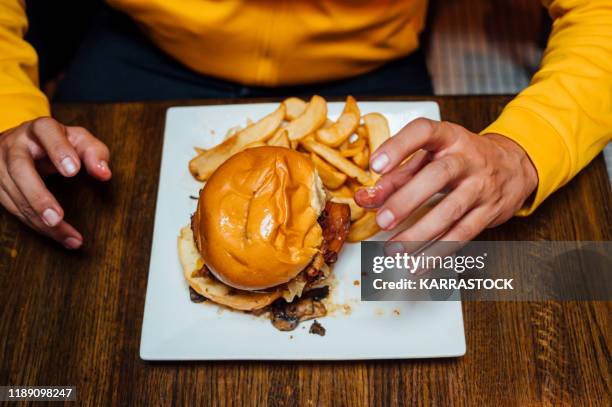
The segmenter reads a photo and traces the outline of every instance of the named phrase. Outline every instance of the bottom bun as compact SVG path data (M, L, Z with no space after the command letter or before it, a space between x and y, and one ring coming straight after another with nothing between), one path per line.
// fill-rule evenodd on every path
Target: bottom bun
M279 290L269 293L249 292L233 289L222 283L209 277L200 275L198 271L204 266L204 262L195 245L191 228L185 225L181 230L178 240L178 250L180 262L182 266L185 277L191 287L199 294L214 302L237 310L248 311L258 310L267 306L283 295L283 291Z

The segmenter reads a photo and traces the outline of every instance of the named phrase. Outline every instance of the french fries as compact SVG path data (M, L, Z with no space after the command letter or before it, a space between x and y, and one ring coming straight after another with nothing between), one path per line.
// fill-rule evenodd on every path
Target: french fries
M347 237L347 241L352 242L358 242L366 239L372 236L377 233L380 229L377 224L375 219L376 217L376 213L372 211L368 211L359 219L351 224L351 228Z
M336 189L332 189L328 192L334 197L349 197L347 198L353 197L353 191L350 187L345 184L340 187Z
M343 157L353 157L362 152L366 146L366 140L363 138L359 138L353 143L348 144L346 149L342 150L341 148L340 153Z
M370 156L368 147L365 147L364 149L353 157L352 158L353 162L358 166L363 169L367 169L369 165L369 158Z
M359 125L360 117L360 111L355 100L352 96L348 96L346 102L344 110L337 122L327 128L319 129L316 134L317 140L331 147L336 147L340 145L355 132Z
M390 133L387 120L384 116L379 113L370 113L363 116L363 118L369 142L369 147L370 153L374 153L379 146L390 137Z
M281 104L277 109L257 122L250 125L211 149L204 151L189 162L189 168L193 176L198 180L203 181L207 180L218 167L230 157L236 153L242 150L248 145L257 141L264 141L273 136L279 127L285 115L285 107Z
M305 110L307 106L306 102L296 97L291 97L286 99L282 102L285 107L285 118L287 121L291 121L302 115Z
M352 96L348 96L342 113L335 122L327 117L327 103L325 99L315 95L307 102L296 97L290 97L284 100L275 111L254 123L247 121L247 128L234 127L229 130L224 141L219 145L208 150L195 147L197 156L190 161L189 168L193 176L200 181L206 181L225 160L242 150L262 146L273 146L293 149L310 158L330 196L332 201L348 204L351 210L351 227L347 241L355 242L367 239L379 231L375 218L375 213L358 206L354 199L354 193L359 189L373 184L379 176L369 171L369 156L391 135L386 118L378 113L369 113L362 116L356 101Z
M288 137L287 131L286 130L282 130L282 131L276 133L273 137L268 140L267 145L287 148L291 148L291 143Z
M324 185L329 189L334 189L338 188L344 184L347 178L347 175L343 173L336 170L335 168L313 153L311 153L310 156L313 163Z
M361 218L366 213L365 209L357 205L352 197L332 197L332 201L334 202L348 204L350 208L351 221L355 221Z
M362 185L369 185L372 180L371 175L342 156L337 150L323 144L317 142L312 137L308 137L300 141L306 150L313 152L320 156L328 162L351 178L357 179Z
M362 138L366 138L367 140L368 135L367 130L364 125L361 125L357 128L356 133L357 135Z
M283 130L287 130L288 136L290 140L300 140L304 137L314 132L326 122L327 118L327 102L320 96L316 95L312 97L303 113L289 123Z

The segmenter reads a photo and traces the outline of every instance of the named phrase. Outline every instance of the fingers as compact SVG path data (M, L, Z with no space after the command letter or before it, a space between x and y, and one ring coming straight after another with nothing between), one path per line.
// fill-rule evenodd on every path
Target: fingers
M446 233L438 240L442 241L463 242L472 240L490 223L492 210L485 206L480 206L470 211L460 220Z
M63 176L70 177L76 175L80 168L80 160L76 150L67 138L66 129L63 125L51 118L46 117L35 120L29 128L32 137L43 147L52 163Z
M111 178L112 174L108 164L110 158L110 154L107 146L95 137L87 130L81 127L67 127L67 136L69 141L74 147L78 155L82 159L89 174L97 179L105 181Z
M420 149L431 151L436 151L451 143L454 139L454 132L448 130L448 124L443 122L439 122L423 118L419 118L411 122L407 125L396 135L385 141L376 151L372 156L370 162L370 166L375 172L383 174L387 173L400 164L406 158Z
M59 171L63 176L70 177L78 173L82 161L89 173L99 180L107 180L112 176L108 167L109 153L108 148L85 129L78 127L66 127L51 118L46 117L27 122L3 134L0 140L0 203L21 220L34 229L51 237L72 249L81 247L83 239L79 232L63 220L64 211L45 185L40 176Z
M77 249L81 247L83 243L83 238L79 232L71 225L66 222L67 221L63 221L55 227L51 228L47 227L41 227L40 232L45 234L56 241L60 243L65 247L69 249Z
M459 187L448 195L418 221L410 227L394 236L391 240L395 241L412 242L423 242L430 241L446 232L470 210L477 201L478 197L476 188L469 185L464 185Z
M7 171L8 175L20 193L16 191L8 191L14 200L23 198L22 206L26 205L33 209L36 215L49 227L53 227L59 224L63 217L63 210L59 204L53 196L48 190L36 170L32 158L24 148L15 147L8 152L7 161ZM7 182L8 189L13 189L11 183Z
M52 227L47 226L37 215L15 185L11 181L7 181L3 178L2 188L0 188L0 203L10 212L31 228L50 237L60 243L69 249L77 249L82 245L83 239L81 235L76 229L66 222L62 220L56 226Z
M66 127L53 119L46 117L35 120L30 127L31 136L37 142L30 145L31 154L37 159L40 154L36 154L37 144L45 151L50 160L61 174L68 177L73 176L79 171L82 159L89 174L100 180L108 180L112 175L108 165L109 157L109 150L103 143L82 127Z
M375 186L371 187L362 188L356 191L355 196L355 200L358 205L367 208L375 208L380 207L389 196L390 196L409 180L411 179L413 175L427 164L430 160L430 154L423 150L421 150L416 153L405 163L384 175L377 181Z
M403 186L390 196L379 210L376 216L376 223L383 229L389 230L406 218L416 209L438 192L462 175L466 167L462 157L454 155L449 155L433 161L428 164Z

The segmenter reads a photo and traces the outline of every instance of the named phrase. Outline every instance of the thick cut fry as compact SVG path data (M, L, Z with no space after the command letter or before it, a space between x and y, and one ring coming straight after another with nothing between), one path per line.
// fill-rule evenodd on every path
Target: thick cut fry
M267 144L271 146L276 146L280 147L291 148L291 144L286 131L284 130L276 133L273 137L268 140Z
M359 125L360 117L360 112L355 99L351 96L347 96L346 103L343 112L335 123L329 127L318 130L316 134L317 140L331 147L339 147L350 135L354 133Z
M352 198L354 194L352 189L345 185L343 185L337 189L333 189L329 190L330 193L333 197Z
M273 135L279 127L285 115L285 107L281 104L276 110L255 123L240 131L220 144L210 149L203 152L191 160L189 164L190 171L195 178L201 181L205 181L221 164L234 154L242 150L248 145L257 141L265 141Z
M366 213L365 209L356 204L356 203L352 197L332 197L332 202L348 204L350 208L351 221L355 221L361 218Z
M336 170L335 168L313 153L311 153L310 156L313 163L324 185L329 189L335 189L343 185L347 178L345 174Z
M369 149L371 154L374 153L379 146L390 137L390 132L387 120L381 113L371 113L363 116L365 127L367 131L369 143Z
M361 152L352 157L353 162L358 166L363 169L367 169L369 165L369 156L370 156L368 147L365 147Z
M358 134L354 133L337 148L342 152L342 151L350 149L350 148L352 144L360 139L360 137Z
M357 128L356 132L359 136L360 137L367 139L368 135L367 129L366 129L364 125L361 125Z
M341 150L340 149L340 154L344 157L353 157L362 152L366 147L366 141L363 137L358 139L353 143L348 144L348 145L345 149Z
M372 181L371 175L347 159L341 156L338 151L323 144L316 142L312 137L308 137L300 141L305 149L318 155L351 178L356 178L362 185L369 185Z
M307 106L306 102L296 97L289 97L282 102L285 107L285 119L289 121L294 120L298 117L303 114Z
M365 240L374 235L380 230L376 222L376 212L372 211L367 211L362 217L352 224L348 237L347 236L347 241L352 242L357 242Z
M290 140L299 140L308 135L314 132L322 126L327 121L327 102L320 96L316 95L312 97L303 113L298 117L289 123L284 129L288 131L288 136Z

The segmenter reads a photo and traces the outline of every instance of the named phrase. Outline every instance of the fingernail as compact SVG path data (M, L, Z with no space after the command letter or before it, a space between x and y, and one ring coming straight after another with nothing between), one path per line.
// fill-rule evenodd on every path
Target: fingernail
M108 162L103 160L102 160L98 163L98 168L102 171L106 173L111 173L111 171L108 165Z
M76 173L77 172L77 168L75 162L69 157L65 157L61 162L61 164L65 171L67 175L72 175Z
M369 197L373 197L376 195L377 191L381 189L378 185L377 183L375 186L369 186L365 188L363 188Z
M79 248L82 244L82 241L79 239L72 237L68 237L63 242L65 247L69 249L75 249Z
M371 165L372 170L379 173L383 171L390 161L389 156L385 153L381 153L372 160Z
M359 204L365 207L369 207L371 208L376 207L376 203L374 201L376 194L377 189L374 185L374 187L369 187L361 188L356 191L355 196L360 201Z
M42 218L45 224L50 227L53 227L60 223L61 219L61 218L58 213L54 210L50 208L47 209L42 212Z
M388 227L394 222L395 218L393 214L390 210L386 209L383 210L377 214L376 218L376 222L381 229L385 229Z

